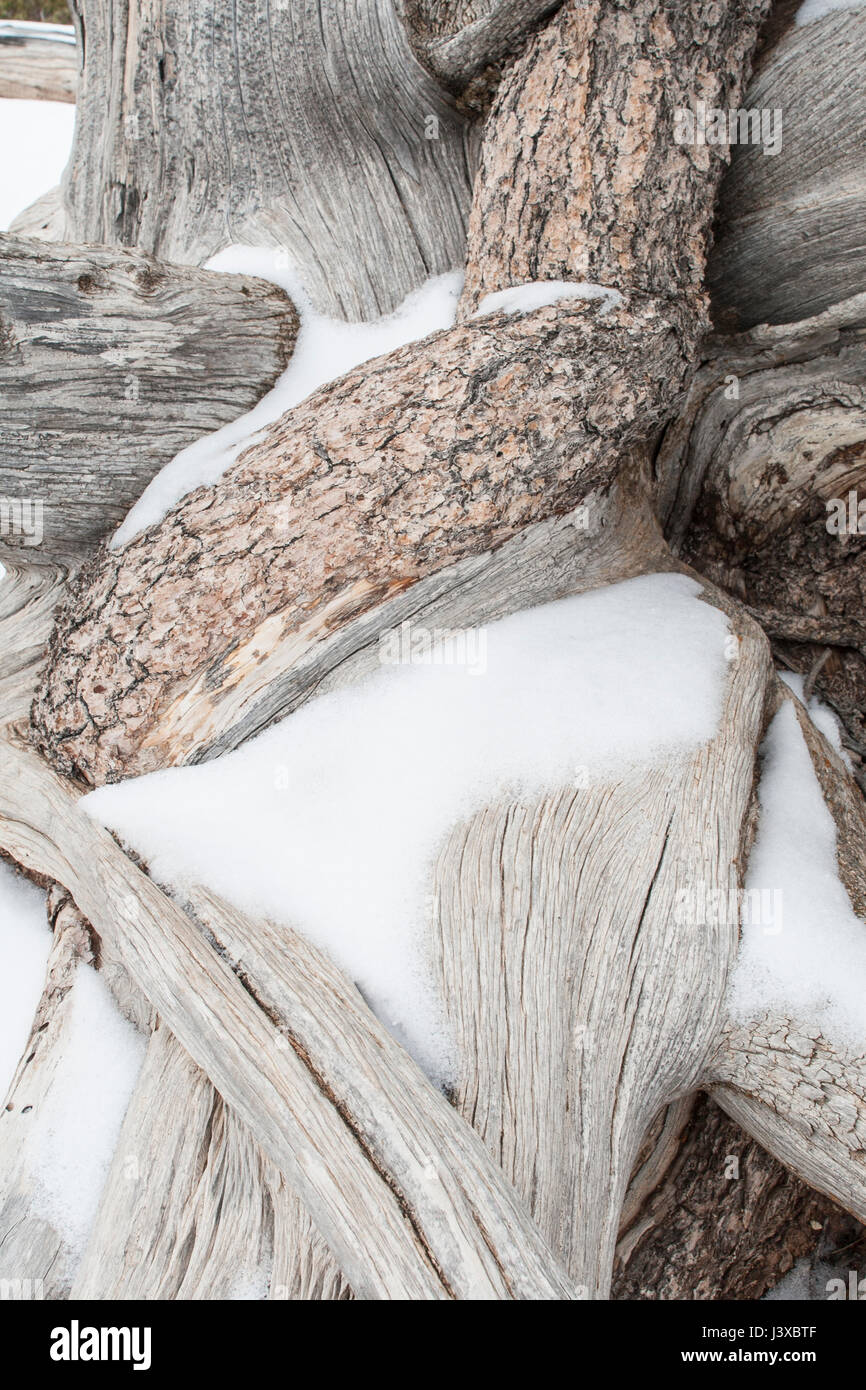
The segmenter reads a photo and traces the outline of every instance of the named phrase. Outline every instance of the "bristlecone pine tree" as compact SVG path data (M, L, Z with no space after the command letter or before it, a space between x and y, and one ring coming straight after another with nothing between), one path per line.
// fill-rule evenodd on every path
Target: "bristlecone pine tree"
M0 242L0 492L45 498L46 535L40 550L4 542L0 614L0 851L47 888L55 939L43 998L0 1122L0 1273L43 1279L50 1297L215 1299L271 1249L270 1296L303 1299L755 1298L803 1256L857 1239L866 1214L866 1059L843 1052L807 1019L767 1011L745 1023L725 1006L739 926L680 924L676 894L695 881L742 887L758 818L759 748L773 714L790 701L836 826L838 871L856 914L866 918L866 642L864 542L827 533L824 507L866 477L865 12L853 8L796 28L793 4L756 0L221 0L72 0L82 59L74 149L60 190L40 200ZM556 598L662 570L693 574L738 638L716 736L689 758L578 790L567 768L560 789L533 803L494 803L449 833L430 885L445 1007L458 1037L459 1079L447 1096L431 1083L336 965L303 937L243 916L202 886L182 906L75 803L86 788L233 750L316 694L375 668L380 634L408 617L471 627ZM263 281L200 269L228 243L286 248L320 311L358 321L386 313L434 273L466 268L456 325L359 367L316 391L257 438L217 482L189 493L144 533L111 550L105 540L157 470L191 439L238 415L269 388L291 357L299 320L286 295ZM92 958L149 1045L83 1261L70 1274L62 1235L33 1203L22 1134L51 1087L64 1046L70 980ZM678 141L676 120L704 108L781 110L782 146ZM561 299L525 313L475 313L485 294L540 281L594 282L619 297ZM777 672L792 669L839 714L847 760L832 747ZM126 389L133 358L148 408ZM133 1145L139 1180L122 1171Z

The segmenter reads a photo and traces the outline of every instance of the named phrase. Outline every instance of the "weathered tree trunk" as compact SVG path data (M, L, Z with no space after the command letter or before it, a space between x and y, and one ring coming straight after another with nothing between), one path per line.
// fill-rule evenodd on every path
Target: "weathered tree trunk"
M655 462L660 512L673 547L697 568L744 601L769 634L784 665L811 678L810 683L843 720L846 743L862 782L866 742L866 573L863 535L849 529L849 492L857 496L866 478L866 295L861 294L798 324L755 328L737 337L711 337L679 421L666 433ZM828 530L833 498L845 509L842 529Z
M319 693L355 679L378 663L378 634L407 616L465 626L631 576L682 567L663 541L656 506L681 550L715 476L694 423L723 380L712 355L691 384L708 318L704 274L723 150L680 146L672 137L677 108L739 105L764 0L681 7L650 0L570 2L534 33L497 88L481 140L458 325L325 386L268 431L215 486L197 489L121 552L99 552L66 599L32 715L41 758L8 734L0 750L13 777L0 788L0 845L32 871L61 881L160 1017L127 1127L144 1138L145 1187L129 1191L116 1160L77 1289L100 1296L225 1296L231 1264L254 1271L272 1237L271 1297L608 1297L619 1243L619 1289L733 1292L729 1266L689 1265L654 1246L674 1179L707 1202L706 1148L676 1155L694 1092L706 1089L776 1156L849 1212L866 1212L863 1066L797 1020L730 1023L724 1000L739 933L731 921L696 932L672 911L678 892L696 881L738 889L749 852L758 744L782 694L760 626L738 602L705 585L739 639L716 736L691 756L577 792L569 779L535 803L490 805L453 831L436 864L434 937L460 1058L454 1106L431 1087L334 966L302 939L241 917L201 889L183 911L75 808L76 791L45 764L87 785L220 754ZM170 17L114 4L98 14L66 204L72 230L195 262L230 238L287 243L322 304L348 314L373 314L460 253L465 213L467 122L451 95L517 47L550 5L455 4L445 19L427 6L354 1L345 24L383 41L352 49L331 5L283 11L270 32L281 54L289 31L314 45L292 47L285 130L264 106L288 91L264 62L252 15L211 25L193 3ZM778 1170L754 1155L762 1231L737 1291L759 1291L783 1266L766 1247L786 1219L799 1223L784 1249L792 1259L820 1202L793 1184L779 1197ZM843 764L801 715L838 833L840 870L854 906L862 911L859 795ZM314 80L353 72L359 101L378 100L352 159ZM600 283L603 299L566 298L521 315L483 304L484 296L530 281ZM759 330L735 348L745 376L803 360L802 336ZM146 1118L183 1091L194 1099L192 1137L210 1132L197 1167L169 1114L163 1155ZM206 33L245 54L234 85L188 69ZM419 120L435 95L442 149L420 151ZM845 308L815 329L823 346L855 322ZM106 160L95 149L97 101L110 110ZM302 161L310 138L330 152L314 178ZM249 169L229 190L225 148ZM727 1255L746 1247L741 1201ZM147 1223L155 1204L172 1213L163 1233ZM356 218L333 216L359 188ZM149 1273L135 1267L139 1247L155 1252ZM724 460L719 496L741 463ZM832 431L852 424L847 397ZM184 150L165 143L175 117ZM17 717L24 680L9 687ZM124 53L136 82L119 81Z

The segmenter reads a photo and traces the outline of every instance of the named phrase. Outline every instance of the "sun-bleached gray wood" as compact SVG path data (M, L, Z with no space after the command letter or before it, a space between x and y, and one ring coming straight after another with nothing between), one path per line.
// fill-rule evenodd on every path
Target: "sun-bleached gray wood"
M771 53L742 100L743 110L781 111L781 147L777 154L764 154L762 143L733 145L731 165L721 187L716 241L709 260L708 277L716 320L724 328L746 328L762 322L785 323L809 317L862 290L866 245L866 153L862 133L866 119L866 70L862 59L866 45L866 14L855 8L788 31Z
M54 936L47 964L45 984L28 1040L0 1112L0 1280L13 1298L67 1298L75 1268L75 1254L67 1235L39 1192L38 1159L31 1136L45 1106L50 1102L69 1037L70 997L79 963L91 960L91 940L77 912L61 910L54 922Z
M112 837L76 810L76 795L34 754L7 738L1 753L9 775L0 788L0 844L30 871L63 882L99 935L115 945L129 972L178 1039L300 1195L356 1293L362 1297L459 1298L568 1298L570 1285L502 1175L475 1136L378 1023L338 971L298 937L289 950L282 932L279 962L270 961L260 944L263 934L209 898L210 926L223 934L222 951L123 854ZM257 960L265 980L247 963L242 975L229 961L230 934L240 932L246 961ZM289 999L276 997L282 972L290 972L296 991ZM290 1020L276 1028L270 1006L285 1009ZM435 1156L440 1162L434 1178L428 1169Z
M4 524L0 555L18 551L24 559L78 560L120 521L157 471L187 444L240 415L268 391L291 358L299 322L292 302L276 287L257 279L165 265L137 252L60 244L0 235L0 498L25 499L42 505L42 540L38 545Z
M470 189L468 123L451 97L419 62L390 0L323 0L274 6L260 0L240 11L227 0L178 0L167 13L160 0L84 0L78 4L85 37L76 137L64 185L68 239L136 246L169 261L198 265L230 242L286 247L319 309L356 320L388 312L427 277L462 264Z

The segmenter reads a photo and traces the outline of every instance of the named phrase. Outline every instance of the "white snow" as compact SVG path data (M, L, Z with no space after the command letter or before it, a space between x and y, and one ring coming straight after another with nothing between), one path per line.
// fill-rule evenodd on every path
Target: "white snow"
M807 704L805 700L805 678L800 674L781 670L779 674L782 680L805 706L815 727L821 732L849 769L853 766L851 759L842 742L841 723L830 707L813 694Z
M270 392L254 408L235 421L193 443L177 455L155 477L112 537L110 547L117 550L146 528L160 521L175 503L194 488L216 482L261 431L324 384L338 378L360 364L453 325L462 282L462 271L434 277L405 299L393 314L368 323L350 323L318 314L297 274L286 266L285 254L267 249L235 246L222 251L208 263L208 269L258 276L279 285L288 293L300 315L300 331L290 363Z
M69 1028L52 1088L31 1132L35 1205L67 1239L76 1258L82 1254L117 1143L119 1131L144 1056L145 1040L119 1011L104 981L90 966L78 966L71 993ZM136 1154L122 1156L130 1163L130 1181L139 1179Z
M154 877L182 892L190 883L203 883L245 910L303 930L347 969L384 1020L436 1077L448 1075L448 1043L428 954L430 865L450 826L502 794L533 796L549 786L585 786L595 778L690 749L713 737L719 717L726 671L724 615L697 598L701 587L686 576L660 573L513 615L486 628L485 665L389 664L351 688L317 698L237 752L200 766L165 771L95 790L80 805L144 856Z
M68 159L72 141L76 107L72 103L0 98L0 230L7 230L12 220L38 198L58 184Z
M794 23L800 27L838 11L862 8L866 0L805 0L804 4L797 10Z
M861 1052L866 1041L866 925L857 918L837 871L835 824L824 800L792 702L787 701L771 722L762 750L765 759L759 787L760 812L756 840L751 853L745 888L781 894L782 920L770 927L744 921L739 956L732 980L729 1002L734 1016L745 1021L768 1009L785 1011L801 1025L819 1027L836 1046Z
M472 317L476 318L496 312L522 315L544 307L568 300L604 300L600 313L605 314L622 302L622 295L615 289L590 282L534 281L491 293L483 297Z
M0 861L0 1102L5 1096L28 1039L33 1017L41 995L52 938L46 915L45 894L17 873L5 862Z

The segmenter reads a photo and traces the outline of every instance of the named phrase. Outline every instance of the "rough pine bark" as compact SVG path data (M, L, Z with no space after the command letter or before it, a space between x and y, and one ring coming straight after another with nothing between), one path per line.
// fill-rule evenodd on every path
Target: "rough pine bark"
M740 0L718 10L715 25L647 0L635 12L619 4L567 5L530 45L505 82L487 123L472 220L464 319L476 306L479 293L529 279L599 277L625 296L614 308L570 301L523 316L485 315L324 387L272 428L215 487L190 494L164 521L116 555L101 557L67 608L33 717L41 748L64 770L94 782L160 765L160 751L143 747L161 714L199 680L221 684L243 646L261 660L287 632L305 637L356 615L449 563L490 550L528 524L573 509L591 490L611 483L621 460L669 419L687 382L706 317L701 280L722 156L717 149L693 152L673 142L673 109L706 94L736 100L766 3ZM617 90L642 44L652 56L635 91ZM515 130L544 108L544 136L515 145ZM663 181L679 198L663 220L652 204L652 189ZM611 179L620 196L618 250L610 252ZM599 113L605 104L622 113L613 143ZM542 226L525 223L529 197L547 210Z

